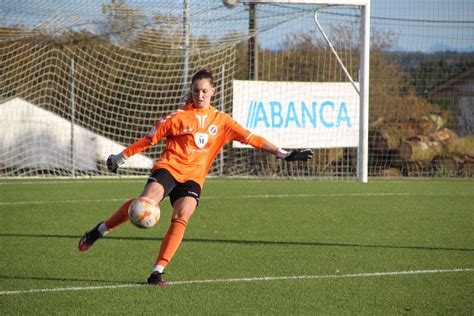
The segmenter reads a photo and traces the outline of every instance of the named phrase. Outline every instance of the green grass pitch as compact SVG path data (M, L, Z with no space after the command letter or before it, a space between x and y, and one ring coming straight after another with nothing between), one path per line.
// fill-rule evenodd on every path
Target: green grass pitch
M365 183L280 180L209 179L204 188L200 205L190 222L183 243L167 269L166 280L174 284L164 288L145 285L160 244L169 224L171 210L168 198L161 203L162 215L157 227L142 231L126 223L98 242L85 254L76 249L80 235L114 212L122 202L139 194L145 179L23 180L0 180L0 243L0 315L46 315L153 314L218 315L239 314L262 315L328 315L352 314L401 315L405 314L428 315L434 314L471 315L474 311L474 180L375 180Z

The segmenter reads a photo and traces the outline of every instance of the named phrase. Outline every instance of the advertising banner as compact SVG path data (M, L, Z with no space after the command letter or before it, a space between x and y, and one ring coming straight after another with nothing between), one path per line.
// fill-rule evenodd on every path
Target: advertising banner
M247 81L233 80L233 118L250 131L267 139L276 145L283 148L318 148L357 147L359 139L359 96L351 83L339 82L324 83L302 82L281 82ZM233 147L248 147L235 141Z

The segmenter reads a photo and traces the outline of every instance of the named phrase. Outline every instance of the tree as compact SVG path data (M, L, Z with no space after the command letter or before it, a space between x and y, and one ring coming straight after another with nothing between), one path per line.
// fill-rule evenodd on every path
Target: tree
M146 16L143 9L134 9L129 7L125 4L125 0L111 0L111 4L104 4L102 7L102 11L107 18L107 22L103 28L102 33L108 35L112 41L127 41L135 37L137 31L144 27L146 24Z

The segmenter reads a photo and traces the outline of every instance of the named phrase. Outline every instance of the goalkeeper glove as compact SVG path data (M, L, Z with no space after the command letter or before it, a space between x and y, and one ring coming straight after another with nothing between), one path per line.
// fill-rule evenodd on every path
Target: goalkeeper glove
M288 152L280 148L277 151L276 156L281 159L283 159L287 161L306 161L313 158L313 154L312 150L308 149L301 149L303 150L298 149Z
M126 159L126 158L123 153L120 153L116 155L110 155L107 160L107 166L108 170L114 173L116 173L118 168L125 163Z

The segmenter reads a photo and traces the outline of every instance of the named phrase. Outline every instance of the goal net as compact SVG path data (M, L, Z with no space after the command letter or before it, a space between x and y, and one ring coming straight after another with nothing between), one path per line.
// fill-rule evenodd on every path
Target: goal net
M136 140L145 135L156 120L184 105L191 75L200 68L211 68L216 80L216 93L212 102L215 107L232 115L240 124L284 148L312 148L316 154L309 162L287 163L265 153L231 143L226 145L215 161L209 174L217 176L299 177L339 179L364 179L364 101L367 96L368 84L363 82L362 61L369 56L363 51L365 1L328 2L316 5L313 1L244 1L163 1L141 0L67 1L8 1L3 4L0 28L0 177L37 176L84 176L113 175L107 172L105 162L108 155L117 153ZM120 171L121 175L145 175L164 148L164 142L130 159Z

